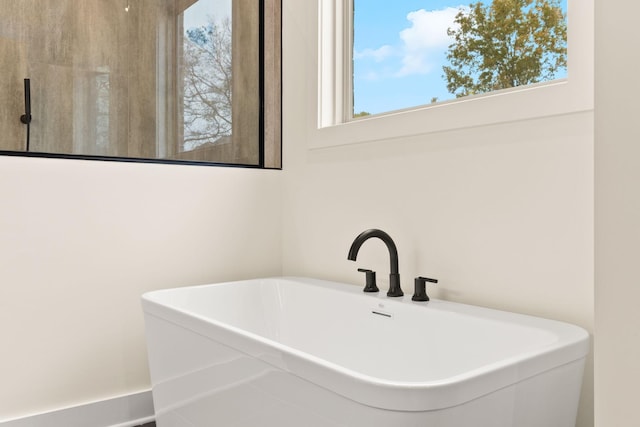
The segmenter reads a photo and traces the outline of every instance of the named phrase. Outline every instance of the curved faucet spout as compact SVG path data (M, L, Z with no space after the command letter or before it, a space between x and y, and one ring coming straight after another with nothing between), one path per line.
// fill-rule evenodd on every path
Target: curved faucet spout
M361 246L366 241L371 238L378 238L384 242L389 250L390 258L390 287L387 296L400 296L404 295L401 289L400 284L397 247L391 237L384 231L377 229L370 229L363 232L355 238L350 248L348 256L348 260L356 261L357 256Z
M396 245L390 236L384 231L377 229L370 229L363 232L355 238L350 248L348 256L348 260L356 261L360 248L365 241L371 238L378 238L384 242L389 250L391 263L390 268L392 274L398 274L398 255Z

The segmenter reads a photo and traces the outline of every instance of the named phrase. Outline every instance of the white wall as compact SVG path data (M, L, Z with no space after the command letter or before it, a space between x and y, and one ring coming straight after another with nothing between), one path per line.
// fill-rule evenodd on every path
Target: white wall
M317 58L315 50L316 1L284 0L284 124L285 140L284 163L284 273L340 280L363 285L364 279L356 267L374 268L382 280L389 271L388 253L382 243L366 243L356 263L347 260L347 251L356 234L372 226L389 232L398 246L403 288L411 292L415 275L424 275L441 280L432 290L433 296L564 320L593 330L593 112L429 134L424 136L309 151L307 144L308 124L316 121L304 107L316 91L314 76ZM592 361L587 368L578 426L593 426Z
M596 425L604 427L623 427L640 425L640 415L638 408L640 373L640 246L640 129L638 125L640 89L637 83L640 64L637 18L640 14L640 3L628 0L596 0L596 113L595 118L596 140L596 283L595 290L596 338L595 345Z
M242 169L4 157L0 157L0 419L1 420L149 389L140 295L152 289L281 274L281 177L279 172Z

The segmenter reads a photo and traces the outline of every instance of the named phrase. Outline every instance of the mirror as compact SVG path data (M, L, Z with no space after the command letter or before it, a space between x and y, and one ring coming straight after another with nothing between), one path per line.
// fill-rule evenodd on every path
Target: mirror
M4 58L0 78L0 93L4 99L0 104L0 154L194 163L201 164L227 164L277 168L281 167L280 143L281 63L281 0L51 0L0 0L0 57Z

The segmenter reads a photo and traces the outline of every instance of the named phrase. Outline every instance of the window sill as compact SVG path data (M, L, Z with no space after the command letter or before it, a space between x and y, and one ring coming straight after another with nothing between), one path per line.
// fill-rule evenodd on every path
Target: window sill
M356 119L348 122L313 129L309 139L309 149L315 149L417 136L468 128L581 112L594 109L592 91L579 91L577 85L569 83L566 78L552 82L501 91L443 102L418 108L403 110Z

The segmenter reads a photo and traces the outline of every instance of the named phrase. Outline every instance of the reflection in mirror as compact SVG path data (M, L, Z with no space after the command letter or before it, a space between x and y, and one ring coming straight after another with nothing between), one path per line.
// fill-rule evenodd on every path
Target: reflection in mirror
M280 167L280 13L280 0L50 0L0 0L0 56L3 60L0 75L0 150L2 154L47 155L67 157L130 159Z

